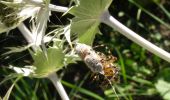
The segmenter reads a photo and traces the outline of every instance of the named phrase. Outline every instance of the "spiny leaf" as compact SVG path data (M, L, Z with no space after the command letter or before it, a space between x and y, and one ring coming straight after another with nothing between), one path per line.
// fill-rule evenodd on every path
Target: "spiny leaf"
M69 25L64 28L64 32L63 32L65 36L67 41L71 47L72 48L73 48L70 37L70 25Z
M57 71L63 67L64 65L64 52L63 54L62 49L55 47L51 47L47 49L47 59L45 56L43 52L41 51L38 52L34 54L32 54L32 56L35 62L34 61L33 67L34 65L36 69L35 70L34 76L37 77L45 77L49 74L53 72Z
M74 18L73 18L71 26L71 32L74 33L78 34L79 42L91 45L97 32L98 32L98 26L100 23L100 18L103 12L108 9L109 5L111 4L112 0L80 0L80 4L81 5L75 6L68 12L74 15L76 17Z

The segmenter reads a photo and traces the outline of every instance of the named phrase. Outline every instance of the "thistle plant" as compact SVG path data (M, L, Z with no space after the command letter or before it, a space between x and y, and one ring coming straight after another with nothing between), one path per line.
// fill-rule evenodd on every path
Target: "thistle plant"
M78 34L79 38L79 41L84 43L84 42L88 44L92 44L93 41L96 33L99 31L98 28L99 23L104 23L109 26L113 28L115 30L119 32L134 42L151 52L163 59L169 62L170 62L170 54L162 49L158 47L150 42L146 40L122 24L117 20L109 13L108 8L110 5L112 1L113 0L107 0L91 1L87 1L81 0L80 5L73 7L70 11L71 14L75 15L75 18L73 18L72 27L71 25L72 29L73 32ZM92 5L95 4L96 4L96 6ZM85 37L87 38L84 38Z
M0 12L1 29L0 30L1 33L7 31L11 30L9 29L13 29L15 28L23 21L29 17L34 16L35 16L34 14L41 8L39 7L34 5L26 4L28 3L21 0L15 0L17 1L9 0L4 0L6 1L1 0L0 3L1 1L0 7L1 11Z
M43 0L45 1L39 0L40 1L28 0L18 0L14 1L0 1L1 7L0 17L1 25L1 33L15 28L18 27L25 38L28 42L27 50L29 47L33 48L29 50L32 57L34 61L34 65L30 65L22 66L23 68L16 67L13 65L9 65L9 68L14 70L19 75L38 78L49 78L52 82L61 96L62 100L67 100L69 99L63 87L60 82L60 80L56 74L55 73L63 67L67 65L67 62L72 62L71 60L67 60L70 58L70 55L66 54L65 53L62 47L63 47L63 43L65 40L59 38L59 36L53 37L53 39L49 37L45 37L46 27L47 29L47 23L49 19L50 9L56 10L59 11L68 10L66 9L62 9L65 7L58 7L49 4L50 0ZM31 17L32 26L32 30L28 30L27 27L21 22L30 17ZM53 45L51 47L47 48L45 47L44 42L50 42L50 40L53 41ZM3 99L8 98L10 92L7 92L7 95ZM11 89L14 85L13 84L9 90L9 91L13 90ZM61 35L62 33L58 34Z
M14 65L9 65L9 68L13 69L20 75L29 77L40 78L49 78L52 82L63 100L70 100L62 85L56 73L58 71L69 64L69 63L73 63L77 60L78 56L74 52L74 48L72 45L71 37L76 35L78 37L74 40L77 42L87 44L92 46L95 36L99 31L98 27L100 23L104 23L113 28L131 40L154 54L167 61L170 62L170 54L146 40L122 24L113 17L109 13L108 9L112 1L113 0L81 0L74 6L70 8L63 7L57 6L50 4L50 0L0 0L0 33L9 31L14 28L18 27L21 32L29 44L25 48L30 50L29 51L34 61L33 65L29 65L21 66L24 68L17 67ZM46 29L48 28L47 23L49 19L50 11L65 12L65 14L69 13L75 16L71 21L70 24L64 26L64 27L56 29L53 36L46 33ZM30 31L22 22L31 16L31 21L30 19L32 29ZM48 49L45 45L45 43L52 43L52 45L48 45ZM71 48L71 52L67 52L66 48ZM68 44L65 48L64 42L68 42ZM66 38L61 38L62 35ZM13 91L10 88L9 91ZM6 98L7 94L4 98Z

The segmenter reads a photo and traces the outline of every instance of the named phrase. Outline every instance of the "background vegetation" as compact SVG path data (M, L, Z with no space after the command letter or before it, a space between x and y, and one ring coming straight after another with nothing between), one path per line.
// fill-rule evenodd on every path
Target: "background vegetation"
M83 62L79 62L76 64L71 64L57 73L62 76L62 82L69 96L72 100L79 99L101 99L112 100L116 98L116 94L120 99L131 100L152 100L170 99L170 78L169 80L170 72L170 63L167 62L152 54L131 41L122 35L102 23L100 26L100 30L103 34L97 34L93 46L97 45L104 44L110 49L112 54L118 58L117 63L121 69L120 74L120 82L114 84L117 94L114 93L111 88L104 89L100 88L98 84L95 84L92 80L90 76L90 71ZM170 25L170 0L162 0L153 2L152 0L114 0L111 5L109 9L110 13L117 19L125 25L136 32L141 36L148 40L167 51L170 52L170 28L164 24ZM50 81L46 79L37 79L23 78L19 80L12 91L10 98L12 99L21 100L25 99L29 100L31 99L35 100L37 99L54 100L60 98L54 87ZM31 57L27 51L23 51L25 52L16 53L6 56L0 56L0 82L6 76L13 71L5 68L8 64L23 65L28 63L32 63ZM26 44L25 40L17 29L10 31L8 35L4 34L0 34L0 53L2 54L6 51L5 47L15 47ZM53 13L50 19L49 25L62 24L68 23L67 19L73 17L69 15L61 17L62 13L51 12ZM3 97L11 85L15 81L11 79L11 80L0 86L0 96ZM70 2L69 0L52 0L51 2L56 5L69 6ZM107 53L107 49L102 49L101 52Z

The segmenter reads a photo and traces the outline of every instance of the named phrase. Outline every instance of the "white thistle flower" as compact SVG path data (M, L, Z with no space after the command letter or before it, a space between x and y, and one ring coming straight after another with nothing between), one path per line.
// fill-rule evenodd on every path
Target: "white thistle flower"
M0 1L0 33L7 31L8 31L17 27L21 22L30 17L35 17L36 13L40 10L43 4L43 0L35 0L37 1L33 0L4 0ZM35 2L37 3L34 3Z

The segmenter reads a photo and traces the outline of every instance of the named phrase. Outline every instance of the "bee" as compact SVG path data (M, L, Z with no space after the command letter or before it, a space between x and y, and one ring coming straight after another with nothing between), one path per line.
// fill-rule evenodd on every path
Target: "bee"
M92 49L92 47L85 44L77 43L79 44L76 44L75 50L76 52L85 63L90 69L91 71L95 73L99 73L104 74L103 69L103 65L102 65L100 56Z
M117 59L117 58L111 55L107 56L105 54L98 52L96 53L92 48L92 47L85 44L78 43L77 45L76 43L75 50L76 52L85 63L90 69L94 74L94 79L92 79L98 81L101 86L103 85L104 86L110 84L110 82L113 82L118 80L118 78L119 68L115 67L117 66L113 64Z

